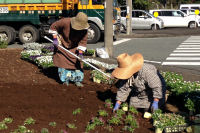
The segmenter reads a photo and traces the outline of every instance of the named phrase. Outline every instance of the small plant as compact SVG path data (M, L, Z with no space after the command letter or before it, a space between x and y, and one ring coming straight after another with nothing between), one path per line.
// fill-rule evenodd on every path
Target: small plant
M13 122L13 119L11 118L6 118L3 120L3 124L4 123L8 124Z
M8 44L8 43L4 41L0 41L0 49L2 49L7 48Z
M126 113L121 109L118 109L116 112L116 114L118 118L122 118L122 115Z
M0 130L4 130L8 128L6 124L4 122L0 122Z
M125 122L125 124L129 126L133 129L138 128L138 124L135 118L130 114L129 113L126 117Z
M76 129L77 127L76 128L75 124L67 123L67 127L72 129Z
M28 125L35 124L35 120L31 117L27 118L24 122L24 125Z
M88 123L86 127L86 132L91 131L89 130L94 130L96 126L94 123Z
M46 128L42 128L41 131L41 133L49 133L49 130Z
M112 99L106 99L105 102L105 107L108 108L114 109L113 108L113 104L111 100Z
M137 109L132 106L129 107L129 112L132 114L136 114L137 116L138 112Z
M51 122L50 121L49 126L56 127L56 122Z
M79 108L78 108L71 113L74 115L76 115L81 113L81 109Z
M118 117L114 116L112 117L112 118L108 120L108 123L111 125L119 125L123 123L121 121Z
M108 113L104 110L99 110L98 112L99 116L103 116L104 117L108 116Z

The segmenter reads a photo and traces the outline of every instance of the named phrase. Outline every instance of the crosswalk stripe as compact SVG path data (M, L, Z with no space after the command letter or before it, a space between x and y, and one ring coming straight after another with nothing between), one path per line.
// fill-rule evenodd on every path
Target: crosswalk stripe
M192 53L194 54L188 53L190 54L177 53L173 53L169 55L172 56L200 56L200 54L196 54Z
M169 57L166 58L166 61L162 62L162 65L196 65L196 66L200 65L200 36L192 36L190 37L180 44L169 56Z
M163 62L162 65L200 65L200 62Z
M200 60L200 57L167 57L166 60Z

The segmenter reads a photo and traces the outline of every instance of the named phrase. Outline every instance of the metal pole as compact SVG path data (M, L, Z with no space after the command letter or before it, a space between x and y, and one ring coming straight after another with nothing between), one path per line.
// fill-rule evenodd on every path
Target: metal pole
M127 24L126 22L127 28L127 32L126 33L127 35L131 35L132 31L132 24L131 26L132 20L132 0L128 0L126 1L127 5L127 14L126 19L127 17Z
M107 54L108 52L109 57L113 57L113 33L114 35L113 28L113 0L105 0L105 16L104 14L105 18L104 16L105 20L105 24L104 29L105 30L104 37L104 43Z
M82 61L96 70L108 77L111 78L110 75L107 74L102 71L96 67L89 63L83 59L82 59L78 56L70 51L64 48L63 46L59 45L57 46L59 47L65 51L76 57L78 59ZM53 42L53 40L52 40L46 36L43 37L51 42Z

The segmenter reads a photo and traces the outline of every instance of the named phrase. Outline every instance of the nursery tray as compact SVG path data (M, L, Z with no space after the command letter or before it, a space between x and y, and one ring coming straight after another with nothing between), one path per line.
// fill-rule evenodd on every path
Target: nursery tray
M185 130L188 126L186 125L181 125L177 126L172 126L174 127L169 126L165 127L164 130L165 133L172 133L181 132Z

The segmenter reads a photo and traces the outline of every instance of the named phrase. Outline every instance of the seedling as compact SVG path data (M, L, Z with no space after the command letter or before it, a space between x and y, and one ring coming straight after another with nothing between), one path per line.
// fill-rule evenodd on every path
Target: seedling
M49 126L55 127L56 126L56 122L51 122L50 121Z
M42 128L41 131L41 133L49 133L49 130L46 128Z
M103 127L110 132L114 132L112 131L114 130L112 126L108 125L110 126Z
M3 120L3 124L4 123L8 124L13 122L13 119L11 118L6 118Z
M8 128L6 124L4 122L0 122L0 130L4 130Z
M80 114L81 113L81 109L80 108L76 108L78 109L74 110L72 114L75 115Z
M135 110L137 109L132 106L129 107L129 112L133 114L136 114L137 116L138 112L139 111Z
M78 128L75 126L75 124L68 123L67 126L69 128L74 129Z
M35 120L31 117L27 118L24 122L24 125L28 125L35 124Z
M99 110L98 112L99 116L103 116L104 117L108 116L108 113L104 110Z
M106 108L110 108L113 109L113 105L111 101L111 99L107 99L106 101L105 99L105 106Z
M112 118L108 120L108 123L111 125L118 125L122 124L122 123L118 117L114 116Z

